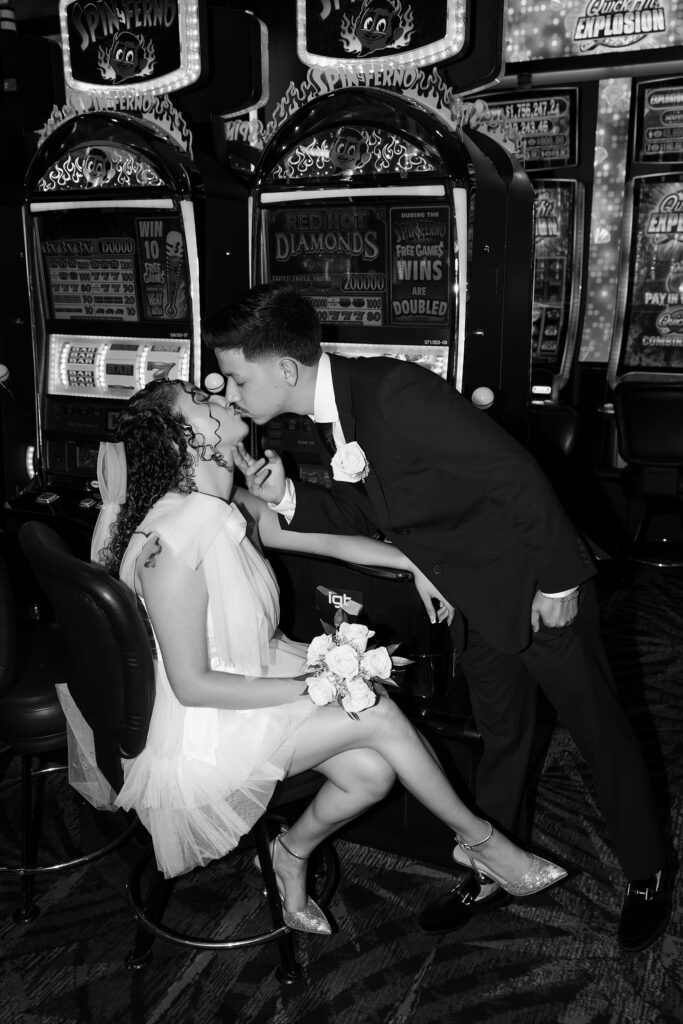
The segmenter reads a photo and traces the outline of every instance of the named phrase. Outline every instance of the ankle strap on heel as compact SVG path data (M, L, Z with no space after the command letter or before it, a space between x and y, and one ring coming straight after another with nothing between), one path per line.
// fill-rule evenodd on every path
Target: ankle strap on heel
M468 844L456 833L456 841L461 848L467 852L482 846L492 838L494 831L492 824L486 820L484 824L488 826L489 832L487 836L480 841L474 843Z
M283 840L282 836L286 832L281 832L276 838L277 840L289 855L293 857L302 861L306 861L309 859L308 856L302 856L297 854L288 847Z

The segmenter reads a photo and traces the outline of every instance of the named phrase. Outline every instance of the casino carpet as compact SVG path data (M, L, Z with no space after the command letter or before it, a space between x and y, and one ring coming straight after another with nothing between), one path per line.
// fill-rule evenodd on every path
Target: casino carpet
M668 932L649 950L634 957L618 951L614 939L621 899L620 874L593 799L587 768L562 727L558 726L535 779L534 847L563 863L571 873L566 883L471 921L465 929L435 938L422 934L414 924L420 909L449 888L448 874L402 857L338 840L342 879L329 907L337 929L332 937L296 937L304 974L302 984L283 988L273 976L278 954L275 944L228 952L189 951L157 941L151 965L132 974L122 964L134 932L124 890L129 865L140 851L133 840L104 860L36 883L42 914L30 925L15 925L10 915L16 904L16 882L5 878L0 882L1 923L0 1024L188 1024L464 1024L679 1024L683 1019L683 954L681 901L677 894ZM604 633L625 704L652 768L657 792L679 854L683 844L683 574L644 569L627 579L609 567L600 573ZM197 900L191 891L175 898L178 927L193 927L209 913L219 920L257 926L264 913L257 876L245 870L237 903L226 901L236 875L224 862L204 870ZM68 842L73 803L58 780L45 798L46 842ZM16 828L11 797L3 793L1 859ZM0 779L11 780L17 761L0 750Z

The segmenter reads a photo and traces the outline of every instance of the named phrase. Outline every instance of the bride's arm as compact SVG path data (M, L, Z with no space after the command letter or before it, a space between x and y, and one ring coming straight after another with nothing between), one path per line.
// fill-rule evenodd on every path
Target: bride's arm
M266 547L334 558L359 565L387 568L397 570L409 571L414 577L414 583L431 621L453 621L454 607L412 561L399 549L389 543L358 535L348 536L344 535L305 533L282 529L277 515L262 501L238 488L234 500L246 509L256 520L261 541ZM434 600L438 604L435 612Z
M174 557L171 552L153 541L138 559L138 577L144 600L159 646L170 684L179 702L185 706L206 707L239 710L285 704L300 699L304 690L304 682L290 678L253 678L233 673L212 670L209 661L206 629L208 596L204 575L201 569L194 571Z

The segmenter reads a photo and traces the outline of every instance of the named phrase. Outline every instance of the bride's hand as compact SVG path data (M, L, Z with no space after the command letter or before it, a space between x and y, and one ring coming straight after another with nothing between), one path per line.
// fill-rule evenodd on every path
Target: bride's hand
M266 450L263 458L255 459L247 450L242 442L232 447L236 466L243 474L246 486L251 494L267 502L279 504L285 493L286 474L281 460L275 451Z
M428 578L414 564L411 570L413 574L415 586L427 612L429 619L433 623L446 621L450 626L454 618L455 608L440 592Z

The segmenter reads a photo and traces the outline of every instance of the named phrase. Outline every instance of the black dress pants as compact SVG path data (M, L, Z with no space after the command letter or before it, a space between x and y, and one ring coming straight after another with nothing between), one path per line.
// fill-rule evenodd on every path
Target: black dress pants
M553 630L542 624L528 648L517 654L501 654L477 633L470 632L460 660L469 686L473 713L483 740L483 753L476 779L476 801L481 810L513 835L517 833L524 797L535 725L538 684L558 713L560 723L566 727L592 771L597 799L616 855L628 879L645 878L657 872L665 862L665 848L657 806L644 758L619 699L601 635L596 590L592 580L581 586L578 615L571 625ZM575 822L566 821L567 830L577 827Z

